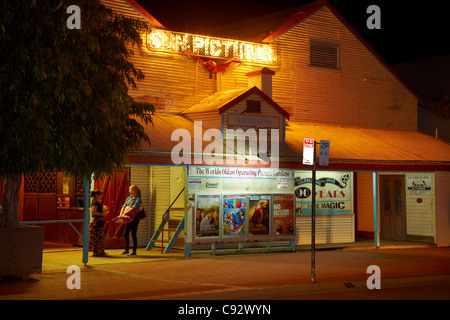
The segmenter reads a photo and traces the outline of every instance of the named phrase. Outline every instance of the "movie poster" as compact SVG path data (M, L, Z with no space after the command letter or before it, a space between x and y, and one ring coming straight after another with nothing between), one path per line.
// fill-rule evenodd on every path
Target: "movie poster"
M294 196L293 194L273 194L273 221L274 235L280 235L293 234L295 233Z
M270 196L266 195L250 195L249 198L249 235L269 235L270 219Z
M196 237L204 237L219 236L219 222L220 200L220 195L196 195Z
M223 236L245 236L245 223L246 199L246 195L223 195Z

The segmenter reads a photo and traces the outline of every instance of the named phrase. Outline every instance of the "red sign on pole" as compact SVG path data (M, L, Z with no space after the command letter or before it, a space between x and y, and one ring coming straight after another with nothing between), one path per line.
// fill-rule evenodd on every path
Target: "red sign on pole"
M303 164L306 165L313 165L314 161L314 155L313 157L314 149L314 139L306 138L305 138L303 142Z

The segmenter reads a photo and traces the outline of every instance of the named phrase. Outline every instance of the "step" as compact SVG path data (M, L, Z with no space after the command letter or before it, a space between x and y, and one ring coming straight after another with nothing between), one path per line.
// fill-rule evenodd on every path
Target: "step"
M183 219L174 218L170 218L168 219L164 218L163 220L167 222L181 222L182 220Z

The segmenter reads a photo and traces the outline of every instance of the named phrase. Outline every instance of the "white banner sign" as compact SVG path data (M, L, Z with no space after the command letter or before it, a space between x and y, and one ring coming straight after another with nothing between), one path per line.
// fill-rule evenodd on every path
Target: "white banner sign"
M303 164L306 165L313 165L314 159L313 160L314 154L314 139L305 138L303 142Z

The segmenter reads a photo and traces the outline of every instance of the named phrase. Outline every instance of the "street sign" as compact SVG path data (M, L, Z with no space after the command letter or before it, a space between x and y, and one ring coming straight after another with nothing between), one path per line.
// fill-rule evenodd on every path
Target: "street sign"
M320 140L320 148L319 161L319 165L324 166L328 166L329 164L329 157L330 145L330 141L328 140Z
M314 139L305 138L303 142L303 164L306 165L313 165L314 163L314 148L315 142L314 144Z

